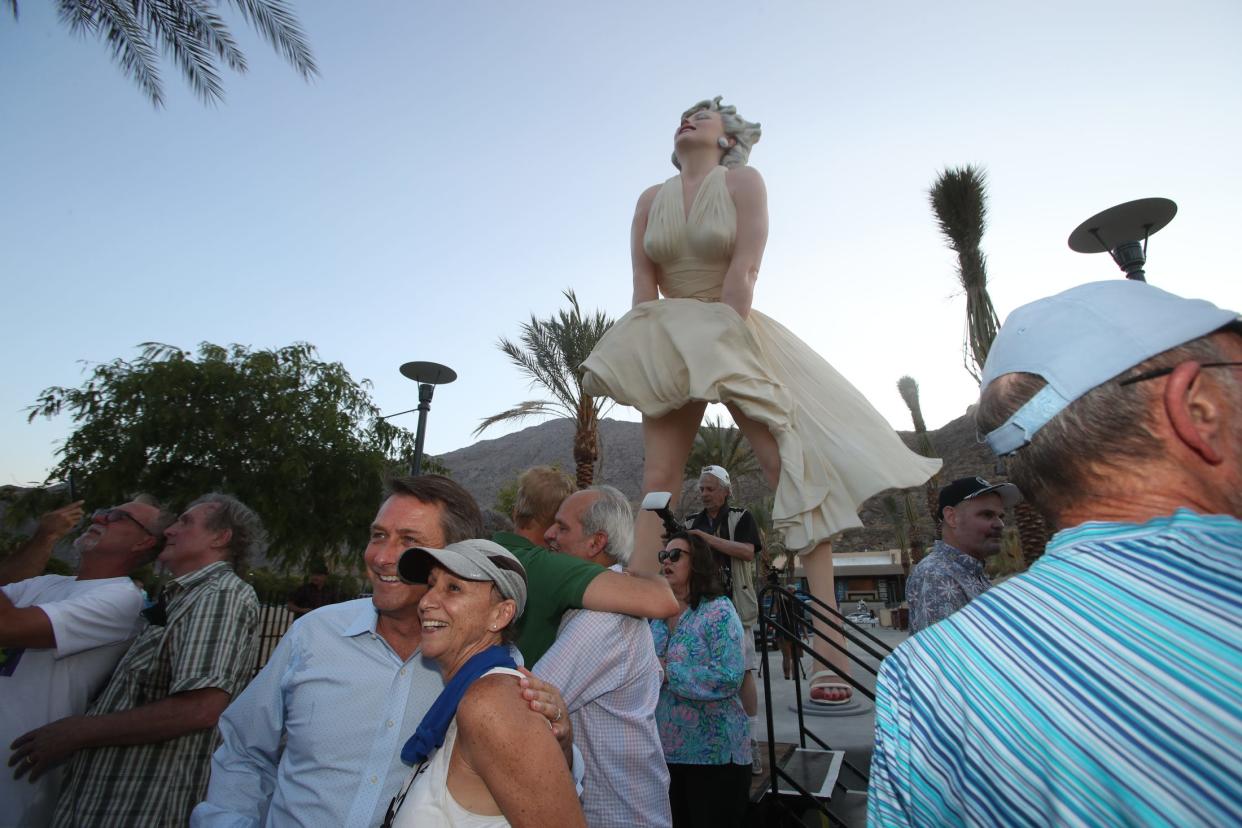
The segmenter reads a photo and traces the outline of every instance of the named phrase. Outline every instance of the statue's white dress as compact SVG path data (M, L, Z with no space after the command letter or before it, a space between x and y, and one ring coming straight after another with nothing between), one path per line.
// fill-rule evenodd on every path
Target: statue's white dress
M644 242L645 253L659 266L659 287L665 299L638 304L609 330L584 364L584 390L593 395L608 396L653 418L667 414L694 400L734 403L748 416L770 428L779 448L781 468L773 509L774 527L784 532L787 548L806 551L843 529L861 526L856 510L865 499L887 488L919 486L940 468L940 460L921 457L908 448L871 404L823 358L774 320L753 309L745 320L720 300L736 234L736 211L726 185L726 167L720 166L706 176L686 217L679 175L664 183L651 206Z

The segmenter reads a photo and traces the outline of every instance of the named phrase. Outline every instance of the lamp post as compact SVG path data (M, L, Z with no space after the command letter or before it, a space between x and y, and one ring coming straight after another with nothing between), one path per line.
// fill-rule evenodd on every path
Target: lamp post
M458 377L451 368L433 362L413 361L403 364L400 368L401 374L418 384L419 403L417 407L418 421L414 456L410 466L411 477L420 474L425 436L427 415L429 411L435 385L452 383Z
M1146 281L1144 267L1146 260L1147 239L1170 222L1176 214L1177 206L1172 200L1164 198L1146 198L1120 204L1102 211L1083 222L1069 235L1068 244L1072 250L1085 254L1109 252L1114 261L1125 273L1127 278L1139 281Z

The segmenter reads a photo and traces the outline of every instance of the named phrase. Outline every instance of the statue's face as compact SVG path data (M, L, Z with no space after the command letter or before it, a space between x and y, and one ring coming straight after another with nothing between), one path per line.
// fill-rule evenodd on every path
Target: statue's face
M708 110L699 110L685 117L679 122L675 135L675 147L691 145L696 146L708 145L717 146L719 138L726 137L722 120L719 112Z

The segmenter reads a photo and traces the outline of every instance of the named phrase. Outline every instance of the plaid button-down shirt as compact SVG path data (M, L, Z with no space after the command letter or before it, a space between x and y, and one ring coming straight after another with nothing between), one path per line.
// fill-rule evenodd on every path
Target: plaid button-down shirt
M532 669L537 676L557 687L565 700L573 724L575 744L582 753L586 767L582 800L587 822L593 828L664 828L672 825L668 794L669 776L654 716L662 677L650 630L643 620L611 613L576 610L566 613L557 640Z
M129 710L161 700L173 694L214 687L235 696L251 677L257 650L258 601L252 588L233 573L227 562L217 562L171 581L166 588L167 625L146 627L123 657L106 687L87 714L100 715ZM75 753L53 823L58 828L85 826L185 826L192 808L206 795L211 753L218 737L214 726L159 743L86 749Z

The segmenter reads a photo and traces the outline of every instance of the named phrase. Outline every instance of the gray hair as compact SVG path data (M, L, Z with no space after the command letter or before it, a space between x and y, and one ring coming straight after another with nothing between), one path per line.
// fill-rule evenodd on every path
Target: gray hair
M1099 485L1117 475L1132 474L1163 455L1161 440L1152 435L1158 391L1154 384L1141 382L1123 386L1118 381L1143 372L1173 366L1188 360L1203 362L1224 361L1228 358L1209 334L1154 356L1090 390L1068 406L1037 432L1029 444L1005 459L1010 480L1023 492L1026 500L1056 526L1060 515ZM1048 383L1043 378L1028 372L1003 375L985 389L975 413L977 428L985 434L998 427ZM1242 386L1228 377L1222 377L1238 398L1242 406ZM1242 336L1242 326L1235 322L1223 329Z
M156 508L158 513L154 525L144 526L154 538L156 542L150 551L149 556L142 561L142 566L154 561L162 550L166 542L165 531L176 521L178 516L166 507L155 496L144 493L137 493L128 498L132 502Z
M752 147L761 139L761 125L756 122L749 122L739 116L735 106L721 106L722 96L717 96L713 99L700 101L684 112L681 117L685 119L697 112L705 110L719 113L726 135L734 139L734 145L724 153L720 163L725 167L732 168L746 165ZM680 164L674 151L672 162L675 167L680 170Z
M262 553L267 547L267 535L259 515L236 498L222 493L209 493L196 499L187 507L187 511L203 504L216 505L205 517L204 526L211 531L229 530L231 534L228 546L231 562L235 571L242 571L250 557Z
M586 491L597 492L599 496L583 512L580 520L583 533L588 536L598 532L605 533L608 542L602 551L616 560L624 567L628 566L633 547L634 516L629 502L618 489L607 485L590 486Z

